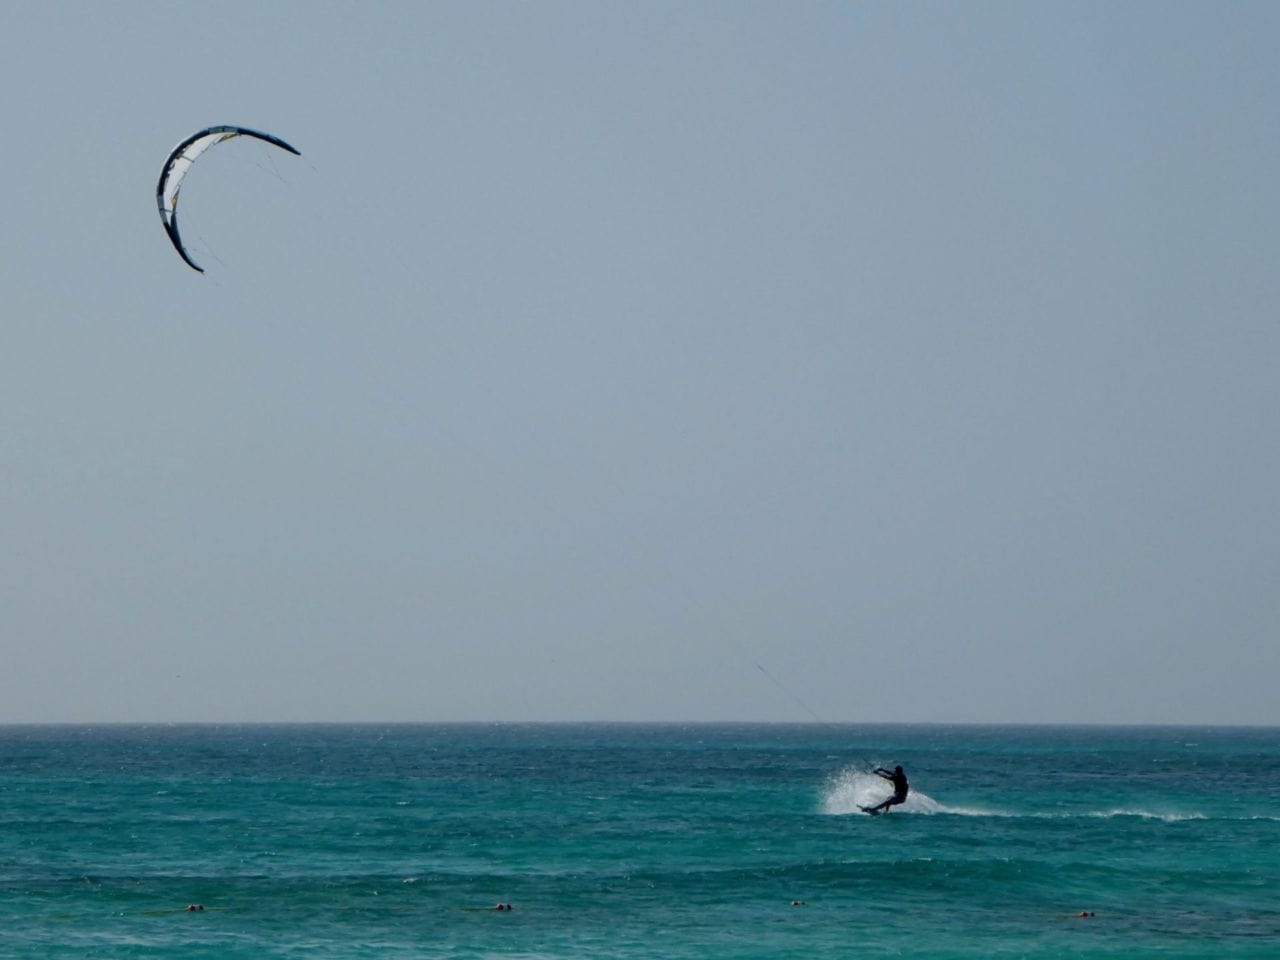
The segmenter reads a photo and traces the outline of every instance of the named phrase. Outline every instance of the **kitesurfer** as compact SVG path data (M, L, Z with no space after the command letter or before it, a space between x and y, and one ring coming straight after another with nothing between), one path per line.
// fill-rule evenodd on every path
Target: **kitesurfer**
M872 814L888 812L891 806L903 803L909 794L909 786L907 778L900 764L891 772L883 768L876 768L873 772L877 775L891 782L894 788L894 794L884 801L873 806L859 806L863 811Z

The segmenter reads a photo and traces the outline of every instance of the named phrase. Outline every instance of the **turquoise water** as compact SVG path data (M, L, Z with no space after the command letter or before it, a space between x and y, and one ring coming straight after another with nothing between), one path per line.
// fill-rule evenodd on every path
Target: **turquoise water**
M1280 729L893 726L371 725L309 726L0 727L0 956L7 958L531 958L1044 957L1280 957ZM912 780L913 795L890 815L872 818L856 811L887 790L870 768L901 763Z

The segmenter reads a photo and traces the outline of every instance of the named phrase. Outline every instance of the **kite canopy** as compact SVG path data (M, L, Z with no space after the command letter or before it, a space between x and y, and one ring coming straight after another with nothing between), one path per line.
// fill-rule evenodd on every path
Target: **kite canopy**
M166 160L159 179L156 192L158 209L165 229L176 250L186 263L198 272L205 272L192 259L182 244L176 221L176 206L182 182L195 160L210 147L238 136L248 136L267 142L300 157L300 152L284 141L270 134L236 126L221 125L209 127L189 136L173 149Z

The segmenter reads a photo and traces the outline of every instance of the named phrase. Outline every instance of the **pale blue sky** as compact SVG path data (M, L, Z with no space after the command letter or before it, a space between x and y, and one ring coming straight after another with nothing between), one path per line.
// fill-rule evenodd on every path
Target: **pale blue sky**
M9 3L0 14L2 319L0 323L0 721L560 719L1280 723L1280 437L1274 420L1280 395L1280 7L1266 3L303 4ZM203 277L171 249L154 207L155 180L171 146L216 122L267 129L301 149L301 159L242 139L208 151L183 186L180 222Z

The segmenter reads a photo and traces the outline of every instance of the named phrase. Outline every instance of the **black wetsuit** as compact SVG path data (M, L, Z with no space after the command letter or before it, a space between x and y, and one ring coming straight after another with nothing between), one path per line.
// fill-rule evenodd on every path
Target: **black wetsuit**
M903 803L909 794L909 786L907 778L901 766L897 766L893 772L888 771L882 768L878 768L873 772L892 783L894 787L894 792L892 796L881 803L870 807L861 807L867 813L887 812L891 806Z

